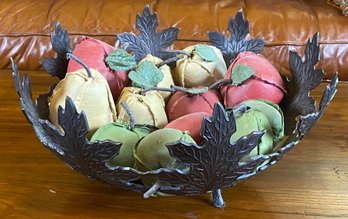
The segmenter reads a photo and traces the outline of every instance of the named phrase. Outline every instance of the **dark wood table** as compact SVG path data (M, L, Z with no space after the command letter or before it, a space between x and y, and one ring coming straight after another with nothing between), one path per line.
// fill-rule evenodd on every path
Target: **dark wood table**
M122 190L85 178L69 168L42 146L24 117L19 107L18 97L13 87L9 71L1 71L0 77L0 218L179 218L275 218L348 218L348 83L340 83L337 95L319 123L312 130L308 136L280 162L267 170L234 187L223 191L223 195L227 205L225 209L216 209L210 205L209 195L204 195L184 197L162 197L143 199L142 194ZM30 73L34 96L46 92L53 79L43 73ZM318 97L325 83L314 93L314 97Z

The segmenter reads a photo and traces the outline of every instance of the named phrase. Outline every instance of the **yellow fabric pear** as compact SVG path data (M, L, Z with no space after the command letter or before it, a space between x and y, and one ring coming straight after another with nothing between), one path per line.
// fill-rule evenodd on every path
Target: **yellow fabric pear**
M49 99L49 110L50 114L49 117L51 122L58 127L60 127L58 123L58 107L61 106L65 109L65 100L68 95L73 101L78 112L84 111L86 115L89 126L90 132L88 135L91 136L98 128L110 123L116 121L117 115L112 95L107 82L103 76L95 69L90 69L91 75L93 77L89 77L85 69L81 69L74 72L70 72L66 74L65 78L60 81L54 90L51 97Z
M123 89L119 99L116 106L118 114L118 120L125 123L129 123L129 118L127 113L122 106L121 103L123 101L128 105L134 116L135 122L137 124L147 124L156 126L162 128L169 123L165 111L165 103L162 96L156 91L150 91L143 95L141 93L141 89L134 87L127 87Z
M225 74L226 74L227 68L220 50L213 46L208 45L215 53L217 57L217 60L210 62L203 60L195 51L195 45L193 46L189 46L183 50L191 54L191 57L186 56L183 58L178 60L176 64L176 68L174 76L176 83L182 86L189 88L200 86L208 86L219 80L224 78Z

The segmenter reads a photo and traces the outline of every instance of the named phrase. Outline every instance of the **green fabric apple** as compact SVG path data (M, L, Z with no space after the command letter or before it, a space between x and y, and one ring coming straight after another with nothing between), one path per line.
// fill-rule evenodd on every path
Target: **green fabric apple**
M135 168L141 171L145 172L151 170L155 170L161 168L180 168L177 166L174 158L170 156L169 152L166 146L167 144L175 142L181 140L188 143L196 143L190 136L187 132L183 132L176 129L168 128L164 128L153 132L143 138L135 148L134 152L135 162ZM150 187L157 181L155 177L147 176L141 178L146 187Z
M257 155L268 154L272 152L277 145L284 137L284 121L283 114L279 106L269 101L261 100L247 100L236 106L237 109L243 105L248 108L245 112L238 112L235 114L236 120L236 132L231 136L230 141L235 142L242 137L247 135L255 131L263 131L265 132L260 141L259 145L252 150L248 156L244 157L241 161L247 161L252 157Z
M98 129L91 139L91 142L96 141L110 140L116 142L122 143L120 149L119 154L113 157L108 163L109 166L117 166L134 167L135 160L133 155L133 151L136 144L144 137L156 129L150 126L136 125L132 130L128 124L124 124L117 122L113 123L109 124Z

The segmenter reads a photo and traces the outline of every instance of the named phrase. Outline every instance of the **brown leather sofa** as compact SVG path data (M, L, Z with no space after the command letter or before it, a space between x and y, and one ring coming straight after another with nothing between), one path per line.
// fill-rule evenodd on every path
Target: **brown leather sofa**
M131 1L121 0L116 1L112 0L66 0L52 1L30 0L15 1L11 0L1 0L0 5L0 69L10 69L9 57L13 57L21 70L42 70L39 62L43 57L54 56L50 43L50 34L54 29L57 19L69 32L73 43L83 36L92 36L111 44L115 43L117 33L135 31L135 14L142 11L145 4L149 3L152 10L158 12L160 23L160 28L168 27L173 25L181 28L178 41L174 44L178 49L190 44L201 42L208 42L207 31L226 31L228 16L234 16L239 9L243 9L245 16L250 21L251 35L261 37L266 40L266 45L262 53L284 74L289 73L288 60L288 50L298 50L302 53L307 40L316 32L320 32L321 61L319 65L328 73L327 77L334 72L338 70L340 80L348 80L348 17L343 16L341 11L327 4L325 0L266 0L262 1L256 0L202 0L198 1L192 0L168 0L164 1L144 0Z

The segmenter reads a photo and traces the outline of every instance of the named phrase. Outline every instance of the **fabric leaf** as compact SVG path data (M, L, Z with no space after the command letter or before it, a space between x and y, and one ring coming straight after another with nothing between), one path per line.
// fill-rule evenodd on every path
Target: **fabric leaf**
M195 46L195 53L199 55L202 59L208 62L213 62L217 60L218 58L214 50L214 49L207 45L200 45L202 44Z
M113 70L120 72L123 71L127 71L132 69L136 67L136 63L134 57L123 49L117 49L109 54L105 60L110 68Z
M147 61L143 61L136 70L129 73L128 77L132 80L134 86L136 86L142 88L156 87L158 83L159 83L163 80L164 76L163 72L156 67L153 62Z
M239 64L234 67L231 74L232 85L237 86L242 83L246 80L250 78L255 72L255 70L250 67L246 65Z

